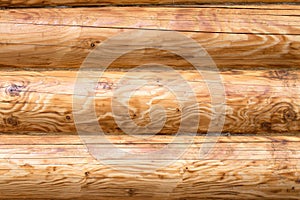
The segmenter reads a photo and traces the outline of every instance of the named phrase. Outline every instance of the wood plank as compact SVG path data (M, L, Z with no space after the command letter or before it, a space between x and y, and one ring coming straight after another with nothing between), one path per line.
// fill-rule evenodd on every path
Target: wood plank
M36 0L32 1L16 0L3 0L0 2L0 6L5 7L30 7L53 6L86 6L109 5L131 5L152 4L150 5L157 4L179 5L186 4L204 4L209 3L207 4L218 3L273 3L290 2L290 3L294 2L298 2L298 0Z
M95 109L100 125L106 134L124 134L123 129L133 128L130 123L120 125L116 123L117 118L120 122L129 121L123 113L112 113L112 108L125 109L116 102L122 102L128 94L123 91L112 104L112 98L118 88L131 87L131 82L119 83L119 79L130 72L122 71L106 71L100 80L95 82L95 95L79 96L74 92L77 71L57 71L36 72L28 71L3 71L0 75L0 93L1 97L0 112L0 131L8 133L28 133L45 134L64 133L75 134L75 128L72 101L84 98L84 104L94 97L95 101ZM300 103L299 90L300 70L227 70L220 73L225 89L226 98L225 123L223 129L223 133L240 134L250 133L261 134L268 134L276 132L280 134L292 134L300 132L299 107ZM187 101L183 104L178 102L177 98L181 95L193 95L185 93L185 89L180 89L182 85L167 72L157 73L147 76L152 70L148 69L131 73L130 77L137 77L145 81L146 85L134 89L134 94L130 99L128 107L131 120L140 126L150 123L150 106L157 111L166 110L166 123L158 133L165 134L175 134L178 130L183 111L188 108L192 108L184 117L192 116L193 110L201 116L198 126L198 133L206 133L212 116L210 94L207 86L200 74L194 70L176 70L190 86L194 92L199 108L191 101ZM174 81L180 92L177 97L163 85L163 77L168 77L168 82L173 83ZM73 105L85 112L90 113L90 109L78 103ZM93 75L82 79L87 81L94 77L98 78L98 74L92 71ZM156 117L160 117L164 113L158 112ZM154 107L159 104L162 108ZM191 125L190 130L196 128Z
M133 160L131 165L138 171L131 173L124 171L119 171L96 160L87 152L79 137L74 135L40 136L0 135L1 146L0 151L0 185L1 199L27 198L42 199L96 199L195 199L209 198L238 199L244 198L251 199L263 198L268 199L298 199L300 192L299 180L300 160L295 158L300 155L299 136L222 136L216 144L214 150L208 155L207 159L196 158L192 160L186 159L196 153L201 145L205 143L205 138L201 136L194 137L195 145L187 151L185 155L168 166L149 172L139 170L144 168L143 164L135 165ZM108 136L110 141L115 144L119 144L121 138L122 144L132 148L136 144L140 150L148 149L150 144L155 149L162 148L156 144L165 144L173 136L154 136L151 140L137 139L127 136ZM257 156L258 154L266 156L264 158ZM94 141L101 146L101 141ZM72 143L76 143L76 149Z
M139 29L169 31L177 31L193 39L205 48L214 60L219 68L244 68L275 67L298 68L300 64L300 31L298 15L300 6L294 5L272 5L268 6L253 6L249 9L245 6L235 6L231 7L221 6L211 6L195 8L143 7L65 8L25 9L16 9L0 10L0 67L35 68L78 68L90 52L108 38L122 32ZM178 56L167 52L150 49L133 51L113 63L111 67L120 67L124 68L155 61L164 64L180 68L187 68L187 62Z

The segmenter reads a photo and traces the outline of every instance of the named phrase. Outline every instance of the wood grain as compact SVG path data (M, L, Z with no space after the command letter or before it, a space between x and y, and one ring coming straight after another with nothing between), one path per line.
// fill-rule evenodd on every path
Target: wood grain
M0 151L0 185L1 199L19 199L20 197L30 199L140 199L211 199L215 198L230 199L239 199L243 198L252 199L298 199L300 193L299 178L299 141L299 136L221 136L213 151L204 160L194 157L199 148L205 143L204 137L198 136L194 138L194 145L178 160L171 162L169 166L157 169L152 172L144 172L138 171L133 174L122 171L118 171L94 159L88 152L78 136L65 135L47 136L32 136L0 135L1 146ZM128 147L132 149L137 148L142 150L152 148L157 149L171 141L172 136L156 136L149 140L136 139L126 136L109 136L109 140L120 148ZM145 167L142 165L135 166L133 160L132 164L137 170ZM105 143L95 140L97 144L105 147Z
M5 7L31 7L54 6L86 6L109 5L131 5L152 4L150 5L157 4L179 5L190 4L202 4L209 3L207 4L220 3L272 3L279 2L277 3L284 2L298 2L298 0L36 0L32 1L22 0L0 0L0 6Z
M78 68L90 52L107 39L124 31L132 31L137 29L169 31L177 31L193 39L206 49L219 68L242 68L246 69L253 68L283 68L298 68L300 64L300 32L298 15L300 7L296 5L271 5L262 7L256 6L205 6L196 8L142 7L65 8L25 9L16 9L0 10L0 66L14 68ZM152 49L133 51L120 60L115 62L112 67L131 67L141 63L156 62L180 68L187 68L187 63L177 55ZM175 41L174 45L178 45Z
M142 199L175 199L179 200L198 199L299 199L300 193L300 106L300 91L298 86L300 81L300 48L299 5L207 5L191 7L187 5L183 7L123 7L17 9L0 10L0 134L0 199ZM166 51L154 49L144 49L131 52L118 58L96 83L94 92L85 96L77 95L75 86L77 70L88 54L108 38L119 33L138 29L168 31L174 30L194 39L207 50L221 70L220 74L225 88L226 100L225 121L222 137L210 140L202 136L193 137L193 144L187 145L191 138L187 133L177 144L174 153L186 150L180 158L163 159L163 155L142 164L126 155L114 152L112 147L136 154L143 154L161 149L171 142L180 125L183 111L188 110L186 118L193 118L193 110L200 114L197 133L206 133L213 113L210 94L204 80L190 64L179 56ZM112 113L112 108L120 110L125 108L116 106L116 101L123 101L128 93L120 93L116 98L112 96L118 89L134 85L129 82L118 83L131 67L156 62L174 67L195 92L197 104L187 101L182 105L177 102L176 96L164 86L164 79L180 88L179 94L189 96L184 86L167 71L153 74L152 68L139 71L129 75L146 81L138 88L129 90L134 92L129 101L128 112L132 121L137 125L144 126L151 122L150 107L158 105L154 110L158 119L162 119L160 110L165 109L167 119L159 134L149 138L137 138L126 135L117 120L126 128L133 129L123 114L117 115ZM82 99L87 102L94 98L98 122L107 135L108 141L95 136L89 136L89 145L98 145L99 152L108 152L109 157L98 162L90 153L76 133L72 101ZM14 0L0 1L0 7L78 6L146 4L196 4L225 2L220 0L207 1L203 0L148 0L138 1L124 0L114 1L92 0L80 1L36 0L32 1ZM212 144L217 141L212 151L205 157L198 157L201 147ZM117 170L107 164L107 160L130 167L131 172ZM151 173L144 170L168 161L168 166L154 169ZM85 104L74 104L84 113L91 112ZM92 76L82 77L85 82L99 74L93 72ZM132 132L146 136L149 132ZM232 2L243 2L240 0L225 0ZM259 0L246 0L245 2L256 2Z
M223 132L234 134L241 133L269 134L275 132L279 134L291 134L300 132L299 107L300 103L299 94L300 71L296 70L227 70L220 73L225 88L226 100L225 121ZM75 131L72 101L84 97L75 95L74 88L77 71L44 71L40 72L24 71L3 71L0 75L0 95L1 99L0 110L0 131L8 133L30 133L43 134L62 133L74 133ZM169 72L160 72L153 76L147 76L151 69L134 72L131 76L140 78L145 81L145 85L137 88L129 100L128 109L130 120L141 126L146 125L151 122L151 107L155 108L154 111L166 110L166 122L163 127L158 133L163 134L175 134L178 130L183 110L189 108L186 117L195 111L200 114L198 133L206 133L212 116L210 94L207 86L200 74L194 70L176 70L190 86L194 92L199 107L199 111L194 103L190 105L190 100L181 105L176 98L186 95L183 90L177 97L163 85L163 78L167 77L169 82L176 80L169 76ZM119 104L112 103L112 98L117 88L127 87L131 85L118 82L128 72L116 71L106 71L95 85L95 95L85 95L83 103L88 102L91 98L95 98L95 108L99 123L104 131L108 134L123 134L122 128L132 128L130 123L124 123L121 129L119 124L115 124L117 119L122 122L129 122L122 113L112 113L112 108ZM74 106L88 113L91 111L83 104ZM118 96L120 102L127 96L124 92ZM176 82L177 86L181 91L181 83ZM93 76L98 78L98 74L93 72ZM158 109L155 105L163 106ZM162 115L157 112L158 118Z

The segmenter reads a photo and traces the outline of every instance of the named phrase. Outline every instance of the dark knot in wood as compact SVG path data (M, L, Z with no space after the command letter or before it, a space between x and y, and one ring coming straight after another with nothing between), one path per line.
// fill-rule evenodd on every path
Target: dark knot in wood
M297 117L297 116L296 112L291 109L286 109L285 111L284 109L283 116L286 121L292 121L296 119Z
M15 84L12 84L6 88L6 93L13 97L16 96L20 96L20 92L22 92L22 90L23 86L19 86Z
M68 114L66 117L66 120L71 120L71 118Z
M8 124L12 126L18 126L19 122L17 117L13 116L10 117L9 117L5 120L6 124Z
M91 43L90 45L93 49L96 45L94 43Z

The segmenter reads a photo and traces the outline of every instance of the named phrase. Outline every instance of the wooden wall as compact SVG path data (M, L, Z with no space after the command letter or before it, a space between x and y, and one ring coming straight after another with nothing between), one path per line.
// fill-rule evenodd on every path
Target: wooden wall
M258 0L174 0L113 1L87 0L70 0L66 1L50 0L2 0L0 14L0 163L0 199L187 199L300 199L300 101L299 97L300 67L300 5L297 0L281 1L273 0L262 2ZM131 152L146 152L160 149L170 142L179 128L183 107L179 106L174 95L162 90L160 85L152 80L146 80L148 85L136 91L129 104L129 113L134 122L144 126L150 121L149 102L161 105L166 111L167 120L164 127L153 138L133 140L120 129L111 112L112 93L116 87L119 79L131 68L141 64L156 62L173 67L182 76L195 92L201 118L194 142L183 156L166 167L151 172L141 171L145 166L131 162L134 173L117 170L96 159L91 155L76 131L71 102L76 98L74 87L78 70L87 55L109 38L122 32L139 29L146 30L177 31L193 39L206 49L217 65L225 88L226 102L225 122L222 134L210 154L203 158L199 158L199 148L212 142L205 137L212 114L210 109L212 105L208 89L203 79L190 63L178 56L169 52L155 49L142 49L131 52L117 59L97 84L95 103L99 123L109 139L116 147ZM110 151L106 144L91 136L90 140L103 149ZM191 136L185 135L178 147L184 149ZM161 72L158 76L167 77L169 72ZM125 162L126 157L119 157L119 163ZM138 75L153 71L149 70L137 72ZM152 159L153 165L162 161Z

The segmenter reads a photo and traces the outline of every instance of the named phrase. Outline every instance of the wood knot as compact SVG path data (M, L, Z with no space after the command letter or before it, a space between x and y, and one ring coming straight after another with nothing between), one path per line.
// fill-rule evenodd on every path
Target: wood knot
M223 180L225 177L226 173L223 172L220 178L220 180Z
M7 117L9 118L5 119L5 123L10 125L13 126L18 126L19 122L17 117L13 116L10 116L12 117Z
M70 121L71 119L71 118L68 114L66 117L66 120Z
M297 116L296 112L295 112L292 104L287 102L282 102L275 105L274 106L271 112L271 121L274 126L272 126L272 128L273 132L276 128L277 126L278 130L275 131L282 131L282 125L284 124L289 125L286 123L296 120Z
M93 48L95 48L97 46L95 45L101 42L99 41L94 41L90 43L90 47Z
M96 89L113 90L112 89L113 83L105 82L98 82L97 87L96 85Z
M90 173L89 172L85 172L85 175L86 177L89 176Z
M273 70L275 71L270 71L269 73L269 77L273 79L278 79L280 80L290 78L290 72L287 70Z
M90 45L93 49L96 45L95 44L95 43L92 42Z
M11 96L13 97L18 96L20 96L20 92L22 92L22 90L20 90L24 87L23 86L19 86L15 84L12 84L6 88L6 93Z
M261 127L263 130L270 131L272 126L270 122L263 122L261 125Z
M294 121L297 117L297 116L296 112L291 109L287 109L283 111L283 116L286 121Z

